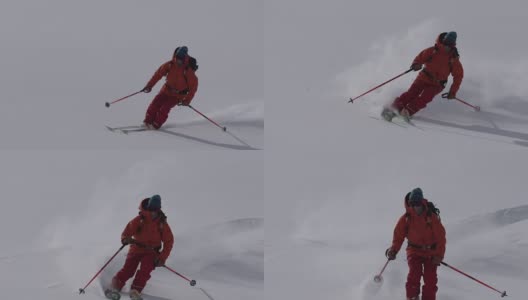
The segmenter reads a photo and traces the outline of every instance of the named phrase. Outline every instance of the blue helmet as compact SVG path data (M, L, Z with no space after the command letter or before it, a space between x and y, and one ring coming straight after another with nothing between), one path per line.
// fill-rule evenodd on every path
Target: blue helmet
M149 198L146 206L147 210L152 211L156 211L161 209L161 197L158 195L153 195L153 196Z
M423 193L421 189L419 187L412 190L409 195L409 204L418 203L419 203L424 199L423 197Z
M180 46L182 47L177 47L174 52L174 56L177 58L181 59L185 58L186 55L187 57L188 51L188 47L184 46Z
M449 46L453 46L456 44L457 34L456 32L452 31L450 32L448 32L444 37L442 41L443 44Z

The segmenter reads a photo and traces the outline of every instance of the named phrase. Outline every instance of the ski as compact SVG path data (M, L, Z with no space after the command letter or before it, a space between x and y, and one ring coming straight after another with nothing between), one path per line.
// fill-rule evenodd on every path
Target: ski
M109 131L114 132L126 134L133 132L140 132L152 130L153 129L149 129L143 126L139 126L135 125L133 126L129 126L115 127L105 126Z
M404 121L408 124L412 126L417 127L413 121L410 120L412 119L404 119Z
M144 127L141 125L135 125L123 126L113 127L106 125L105 126L108 130L113 132L118 131L120 131L124 129L138 129Z
M131 132L137 132L150 131L153 129L143 128L137 128L133 129L121 129L120 131L125 134L127 134Z
M138 295L132 294L128 291L123 291L119 292L110 288L103 288L103 293L104 291L105 298L112 300L132 299L151 300L170 300L170 299L158 296L151 295L142 293Z

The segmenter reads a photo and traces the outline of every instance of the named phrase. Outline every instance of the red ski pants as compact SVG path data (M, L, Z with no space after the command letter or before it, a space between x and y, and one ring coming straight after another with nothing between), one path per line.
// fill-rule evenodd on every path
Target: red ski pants
M131 288L141 292L150 278L151 277L150 273L155 269L154 261L158 254L156 253L142 253L138 254L136 253L132 254L130 252L127 256L125 263L123 267L114 277L112 281L112 286L120 291L129 279L135 275L135 277L132 283ZM141 263L140 269L136 272L137 269L140 263Z
M420 293L420 282L422 275L423 277L424 284L422 288L422 300L436 300L437 284L437 265L433 264L431 258L412 255L407 257L409 269L406 285L406 292L407 298L418 297Z
M152 101L148 107L144 121L144 123L151 124L158 130L166 121L168 117L170 110L181 102L184 106L191 103L185 99L185 95L170 96L164 93L159 93Z
M397 98L396 99L393 104L393 107L399 111L405 108L409 111L410 115L413 115L425 107L438 94L443 90L443 87L439 85L433 85L429 83L425 82L421 80L415 80L409 89Z

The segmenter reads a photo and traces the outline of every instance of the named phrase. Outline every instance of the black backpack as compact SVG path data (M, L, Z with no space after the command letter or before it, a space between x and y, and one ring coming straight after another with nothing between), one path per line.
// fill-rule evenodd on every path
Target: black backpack
M189 56L189 60L188 67L192 69L193 71L197 71L198 69L197 60L193 57Z
M427 208L426 211L428 216L432 216L430 215L435 214L440 220L440 211L435 205L433 202L429 202L428 200L427 204Z

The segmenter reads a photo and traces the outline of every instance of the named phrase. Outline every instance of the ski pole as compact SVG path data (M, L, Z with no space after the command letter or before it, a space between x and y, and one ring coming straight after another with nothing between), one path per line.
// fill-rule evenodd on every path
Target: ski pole
M195 286L196 285L196 281L195 280L191 280L179 273L169 267L165 265L162 266L164 267L175 274L181 277L190 283L191 286Z
M408 73L413 70L411 69L408 70L400 74L385 82L375 87L360 95L354 98L350 98L349 103L350 103L363 96L373 91L390 82L402 76L407 73Z
M456 268L451 266L448 264L444 262L441 262L441 264L446 266L452 269L453 270L458 272L479 283L501 294L501 297L503 297L507 296L506 291L504 291L502 292L492 287L477 279L461 271Z
M479 106L476 106L472 105L465 101L456 97L454 99L468 106L473 108L475 111L479 112L481 110ZM448 94L449 93L445 93L441 95L443 99L444 98L447 98Z
M113 101L109 103L110 102L106 102L105 105L106 107L110 107L110 105L120 101L124 100L137 94L142 92L143 90L136 92L127 96L121 98Z
M212 123L223 130L224 131L228 130L227 129L226 127L223 127L199 111L189 104L185 106L187 106L189 107L197 113L199 114Z
M384 265L381 271L378 275L374 276L374 281L378 283L382 281L382 274L387 266L390 260L387 260Z
M79 294L84 294L85 292L85 290L98 275L104 270L107 266L117 255L126 245L123 244L118 250L105 264L93 277L84 287L79 289Z

